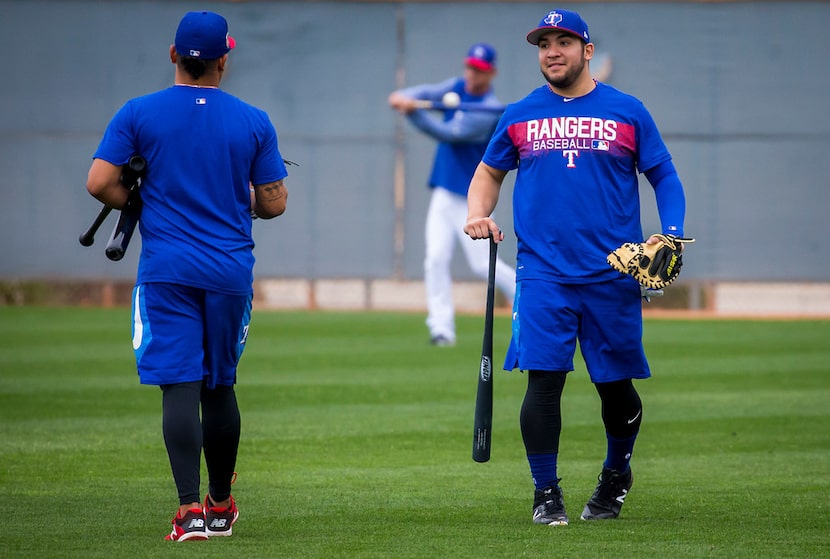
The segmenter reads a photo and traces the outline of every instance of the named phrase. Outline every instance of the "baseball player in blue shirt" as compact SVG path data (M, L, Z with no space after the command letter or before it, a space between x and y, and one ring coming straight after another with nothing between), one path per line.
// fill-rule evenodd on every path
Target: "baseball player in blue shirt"
M254 262L251 214L267 220L282 214L286 206L286 169L279 151L275 130L266 113L219 89L230 51L235 46L224 17L212 12L188 12L181 21L168 54L176 69L174 86L128 101L111 120L93 158L86 189L102 203L120 209L126 204L127 192L119 181L121 167L134 153L144 156L148 166L139 192L143 203L139 224L142 246L133 298L133 343L140 383L161 386L163 435L180 502L168 540L180 541L230 535L239 513L231 493L240 435L240 415L234 390L239 359L244 348L250 320ZM200 463L203 450L209 479L208 490L202 502L200 490Z
M517 288L513 318L513 335L503 368L528 371L528 385L520 415L521 431L534 484L533 522L560 526L568 522L557 470L561 421L560 400L568 371L572 371L577 339L591 379L601 400L607 442L605 459L596 489L581 513L582 520L616 519L633 482L630 461L643 415L641 400L631 381L651 376L641 340L643 331L641 291L637 281L610 268L605 256L624 242L643 242L637 175L642 172L653 187L663 233L682 237L685 212L685 194L669 153L649 112L638 99L592 79L588 65L594 52L586 22L574 11L552 10L527 34L527 41L538 47L538 60L546 83L518 102L507 107L471 183L468 200L469 214L464 231L474 239L486 239L491 232L497 241L504 238L490 215L496 206L502 181L509 171L517 169L513 198L514 227L517 238Z
M492 90L492 81L496 74L496 51L490 44L478 43L471 46L465 59L463 77L453 77L439 83L418 85L393 92L389 97L389 106L403 114L421 131L438 141L432 170L428 183L432 190L425 225L425 246L424 274L428 311L427 322L433 346L452 346L456 342L455 317L452 293L451 261L456 242L460 243L472 272L485 279L488 274L489 249L481 243L476 243L464 234L463 229L467 213L466 190L501 114L496 110L445 110L438 116L419 106L419 102L428 101L440 103L448 93L456 95L455 99L466 106L475 105L492 109L502 106ZM500 258L497 263L495 280L498 287L512 303L515 291L515 270Z

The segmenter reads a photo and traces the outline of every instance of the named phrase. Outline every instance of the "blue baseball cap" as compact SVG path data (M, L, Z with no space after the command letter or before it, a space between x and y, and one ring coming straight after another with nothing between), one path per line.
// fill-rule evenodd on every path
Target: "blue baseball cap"
M495 63L497 55L495 48L486 43L476 43L470 47L465 60L466 65L479 70L486 71L492 71L495 67Z
M539 23L537 27L529 32L526 38L529 43L537 46L541 37L545 34L555 30L560 30L569 33L578 37L586 43L590 42L589 32L587 24L577 12L562 10L553 10L548 13Z
M235 47L235 40L229 35L227 21L218 13L203 11L201 12L189 12L183 17L178 26L175 38L175 49L180 55L207 60L218 59Z

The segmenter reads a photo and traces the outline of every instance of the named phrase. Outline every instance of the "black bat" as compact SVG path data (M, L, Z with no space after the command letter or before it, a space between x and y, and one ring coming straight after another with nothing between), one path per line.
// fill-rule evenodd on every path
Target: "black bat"
M111 206L104 205L89 228L79 236L79 241L81 245L86 247L91 246L94 242L94 236L100 227L113 209Z
M121 210L119 218L112 232L105 250L106 257L113 261L121 260L125 253L140 216L142 204L139 190L143 176L146 172L146 161L141 155L134 155L122 169L121 182L129 191L127 202Z
M143 177L146 170L146 162L140 155L134 155L122 169L120 180L122 184L131 189L137 186L141 177ZM91 246L94 242L94 236L113 209L111 206L104 205L89 228L79 236L79 241L81 245L86 247ZM113 235L116 233L114 229Z
M492 368L493 346L493 325L495 286L495 274L497 255L497 245L491 232L490 238L489 267L484 331L475 405L473 446L472 457L474 461L482 463L490 460L493 405L493 373Z

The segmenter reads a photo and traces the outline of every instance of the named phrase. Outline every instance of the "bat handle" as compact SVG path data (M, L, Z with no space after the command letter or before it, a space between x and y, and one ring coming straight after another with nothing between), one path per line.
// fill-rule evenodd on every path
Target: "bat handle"
M134 155L130 157L128 163L128 167L132 170L138 174L144 174L146 167L146 160L140 155Z
M122 210L110 236L105 252L107 258L113 261L118 261L122 259L126 251L134 231L138 223L142 207L142 203L137 188L130 191L130 196L128 202Z
M122 210L121 214L112 232L105 250L106 257L112 261L118 261L122 259L125 253L138 221L138 214L133 212Z
M112 210L112 207L105 205L99 212L94 221L86 231L79 236L79 241L81 245L86 247L91 246L94 242L94 236L109 214Z
M432 101L426 100L422 100L418 99L413 101L413 107L420 109L430 109L435 108L436 104Z
M498 245L495 240L492 232L489 233L489 257L488 280L486 306L486 319L489 323L492 332L492 326L494 309L495 289L495 276L496 270Z

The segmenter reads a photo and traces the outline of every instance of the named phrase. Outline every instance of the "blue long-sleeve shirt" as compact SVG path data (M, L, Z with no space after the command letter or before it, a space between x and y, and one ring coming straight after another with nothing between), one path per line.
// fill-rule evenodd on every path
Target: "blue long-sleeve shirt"
M477 166L502 113L495 111L475 111L449 110L438 113L419 108L408 115L410 122L420 130L439 142L435 155L429 182L429 187L441 187L466 197L470 182ZM458 76L439 83L418 85L400 91L403 95L416 99L440 102L445 94L451 91L457 92L462 103L480 103L486 106L496 107L501 105L492 90L480 96L471 95L464 90L464 80Z

